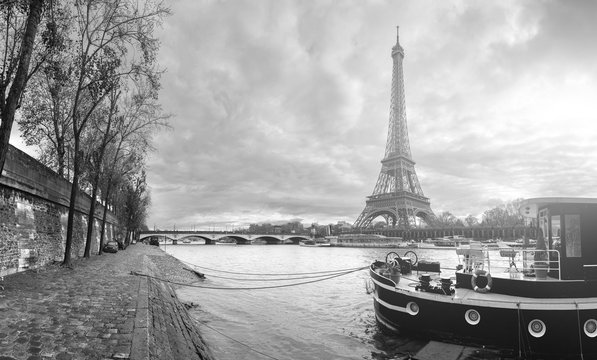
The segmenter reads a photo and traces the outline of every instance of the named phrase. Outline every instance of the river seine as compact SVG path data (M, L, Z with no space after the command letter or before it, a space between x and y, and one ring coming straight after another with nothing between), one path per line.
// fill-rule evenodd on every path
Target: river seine
M177 291L181 300L199 305L190 310L191 315L199 321L201 331L217 359L244 359L248 360L269 359L291 360L302 359L397 359L415 352L426 343L418 339L382 333L376 324L372 297L365 291L369 273L364 269L326 280L296 286L256 289L248 288L277 286L319 280L323 273L297 276L292 280L275 280L288 277L281 274L310 273L366 267L374 260L384 260L390 249L371 248L305 247L294 245L160 245L168 253L185 262L201 266L198 270L206 274L206 279L196 286L219 288L226 287L234 290L213 289L197 287L186 287ZM440 260L442 267L455 267L458 259L454 250L414 249L420 259ZM253 275L247 274L279 274L279 276ZM406 249L396 249L401 256ZM265 278L269 281L256 281Z

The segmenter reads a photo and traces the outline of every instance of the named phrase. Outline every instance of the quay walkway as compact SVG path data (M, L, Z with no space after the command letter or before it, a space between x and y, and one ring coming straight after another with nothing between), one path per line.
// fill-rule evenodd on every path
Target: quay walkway
M0 360L23 360L134 359L164 359L168 360L185 359L214 360L212 355L182 303L178 300L171 285L143 276L134 276L131 272L148 274L178 282L189 283L197 281L196 275L183 269L183 264L156 247L139 243L117 253L73 260L73 269L52 265L36 270L19 273L5 277L0 289Z

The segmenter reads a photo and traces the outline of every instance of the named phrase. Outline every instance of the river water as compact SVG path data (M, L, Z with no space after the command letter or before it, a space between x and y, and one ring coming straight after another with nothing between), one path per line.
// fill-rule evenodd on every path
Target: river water
M244 288L282 285L321 279L321 274L303 275L298 279L287 281L272 280L288 276L261 276L245 274L288 274L318 272L366 267L374 260L384 260L390 249L371 248L305 247L294 245L166 245L165 251L184 262L201 266L198 270L206 274L206 280L196 285L203 287L186 287L176 291L181 299L199 305L190 310L191 315L200 322L200 330L218 360L239 359L253 360L270 359L288 360L305 359L400 359L408 353L414 353L425 344L423 340L383 333L376 324L372 298L367 292L368 270L360 270L330 279L296 286L249 290ZM440 260L442 267L455 267L458 262L455 250L414 249L420 259ZM205 287L227 287L235 290L210 289ZM406 250L398 249L398 254L403 255ZM270 281L254 281L265 278Z

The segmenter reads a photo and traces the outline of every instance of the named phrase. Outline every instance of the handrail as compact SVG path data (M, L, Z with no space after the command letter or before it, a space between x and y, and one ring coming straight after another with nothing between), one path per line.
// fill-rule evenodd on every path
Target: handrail
M484 264L487 263L487 271L491 273L491 263L487 247L484 246L480 247L458 247L456 251L460 263L460 256L463 256L464 264L463 264L465 271L472 272L476 270L484 270Z
M508 258L510 270L513 266L518 271L516 263L522 260L522 273L534 272L536 262L543 262L547 264L547 271L557 271L558 276L558 280L561 280L561 269L560 254L558 250L518 249L509 247L499 249L500 257ZM483 271L486 263L488 273L491 272L491 260L488 249L485 247L480 248L457 248L457 255L459 255L459 263L461 259L460 256L464 257L464 269L469 272L481 269ZM535 260L535 255L543 253L543 256L536 256L546 260ZM519 253L522 258L517 260Z
M541 250L534 249L530 250L521 250L523 258L523 270L530 270L534 268L535 263L542 262L547 263L547 271L556 270L558 274L558 280L561 280L561 269L560 254L558 250ZM535 256L538 254L545 254L545 256L540 256L545 260L535 260ZM526 264L529 260L533 263L527 268ZM552 254L555 255L555 260L553 260ZM551 266L555 263L558 266Z

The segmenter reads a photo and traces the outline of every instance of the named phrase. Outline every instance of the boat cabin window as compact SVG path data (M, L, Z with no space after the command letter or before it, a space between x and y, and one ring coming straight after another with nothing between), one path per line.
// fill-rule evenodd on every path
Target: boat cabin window
M564 215L565 229L566 257L582 257L581 248L581 241L580 237L581 233L580 220L580 214L570 215L566 214L568 215Z
M539 228L546 241L546 245L551 243L550 239L549 224L549 213L548 209L542 209L539 213Z
M551 216L550 231L549 235L551 237L549 241L550 246L549 247L550 249L557 250L561 252L561 234L560 215Z
M564 253L566 257L582 257L580 235L580 214L566 214L562 216L558 215L550 216L549 209L542 209L539 214L539 226L546 238L546 242L549 248L554 250L558 250L562 256ZM561 240L562 232L563 230L565 233L565 249L562 248ZM560 223L562 218L564 224Z

